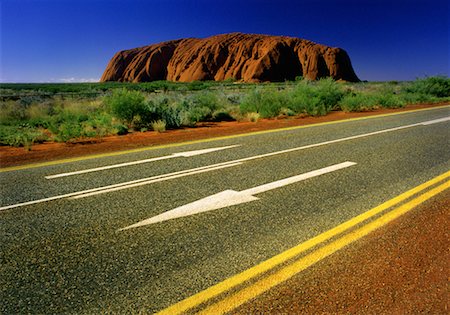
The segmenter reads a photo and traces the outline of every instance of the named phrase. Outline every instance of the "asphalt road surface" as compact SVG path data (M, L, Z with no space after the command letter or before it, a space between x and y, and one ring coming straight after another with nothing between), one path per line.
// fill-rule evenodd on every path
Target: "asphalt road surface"
M448 106L419 111L254 134L173 147L144 150L139 152L1 172L0 236L0 313L115 313L205 311L228 312L272 289L315 263L362 238L428 199L445 192L448 187L450 160L449 131L450 111ZM223 300L228 301L223 308L213 308Z
M449 314L450 295L448 279L450 275L448 250L450 217L448 212L450 208L450 190L447 191L425 202L400 218L380 228L352 245L321 261L303 272L299 273L284 283L233 310L233 314L439 314Z

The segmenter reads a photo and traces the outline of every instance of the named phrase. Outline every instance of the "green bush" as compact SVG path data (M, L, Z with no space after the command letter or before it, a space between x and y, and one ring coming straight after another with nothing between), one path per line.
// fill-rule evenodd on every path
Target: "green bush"
M287 106L288 99L286 93L283 91L274 91L270 89L265 90L260 88L255 88L248 93L244 98L241 103L240 108L243 114L254 112L259 113L261 117L266 118L270 118L278 116L282 108Z
M246 114L246 119L251 122L258 122L258 121L260 118L260 114L256 112L250 112Z
M348 94L342 98L339 102L339 106L342 110L346 112L361 111L367 111L376 108L377 100L373 96L365 94L359 92L357 93L352 93Z
M212 114L212 121L218 122L223 121L233 121L236 119L232 116L231 112L234 110L230 109L221 109L214 111Z
M399 96L406 104L414 104L419 103L430 102L434 101L439 99L435 97L427 94L423 94L413 93L402 92Z
M296 113L307 113L308 115L317 116L325 115L332 110L339 107L339 102L344 95L344 91L340 85L330 78L322 79L317 82L312 82L305 80L299 81L294 89L290 94L290 101L288 107Z
M48 102L39 103L30 105L26 110L26 115L30 126L48 128L51 121L51 115L54 114L51 106Z
M422 95L434 96L439 98L450 97L450 78L443 76L437 76L433 77L427 77L422 79L418 79L413 82L405 87L404 90L407 93Z
M218 107L218 103L219 103L217 95L211 92L206 92L202 91L202 92L195 93L191 98L193 108L194 107L203 107L208 108L211 112L217 109Z
M45 134L43 130L28 127L12 126L0 126L0 145L7 145L17 147L24 147L28 150L30 150L33 144L43 142L48 139L47 135Z
M165 95L157 95L152 97L148 102L149 110L154 118L153 121L162 120L166 122L166 128L179 128L181 125L181 121L180 116L181 106L178 100L172 97Z
M160 115L162 120L166 121L169 126L174 125L175 127L184 126L193 126L198 122L212 120L214 111L218 109L219 103L218 98L214 93L201 91L184 97L179 97L168 101L168 106L163 106Z
M298 114L307 112L307 108L312 108L318 104L318 99L315 98L315 94L311 82L304 80L300 80L293 90L290 94L290 102L287 107L292 110Z
M397 94L395 92L393 89L387 86L383 86L380 90L376 92L371 94L374 98L377 104L385 108L395 108L404 107L405 103L403 99Z
M152 122L151 125L153 130L160 133L166 131L166 122L162 120L157 120L159 121Z
M393 94L379 94L376 98L377 101L379 105L385 108L398 108L403 107L405 106L405 102L397 95Z
M67 142L74 139L81 138L82 134L82 127L80 123L76 121L65 121L55 125L51 126L51 130L54 135L54 140L58 142Z
M19 102L11 100L4 102L0 102L0 124L3 125L13 125L19 123L27 119L26 110L26 108L19 103Z
M149 113L148 108L148 104L146 104L145 97L141 92L137 91L132 91L125 89L115 89L110 96L105 97L104 102L107 108L111 114L127 123L131 124L135 116L146 117Z
M47 121L48 125L47 128L53 135L54 141L63 142L71 141L82 138L101 137L112 134L125 133L122 129L120 122L114 121L112 115L106 112L102 106L101 102L90 102L67 101L57 103L52 109Z
M345 94L340 84L335 82L332 78L321 78L316 84L316 92L321 104L326 107L327 112L337 108L340 100Z

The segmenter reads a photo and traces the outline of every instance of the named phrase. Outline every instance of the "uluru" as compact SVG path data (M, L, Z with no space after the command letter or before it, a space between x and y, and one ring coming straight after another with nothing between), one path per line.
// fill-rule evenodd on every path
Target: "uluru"
M211 80L220 81L231 79L244 82L272 82L292 80L299 76L311 80L315 80L325 77L331 77L336 80L355 82L359 81L354 71L348 54L341 48L331 47L315 43L309 40L292 37L235 33L218 35L202 39L198 38L179 39L117 52L110 61L101 78L101 82L113 81L126 82L146 82L158 80L164 80L185 82Z

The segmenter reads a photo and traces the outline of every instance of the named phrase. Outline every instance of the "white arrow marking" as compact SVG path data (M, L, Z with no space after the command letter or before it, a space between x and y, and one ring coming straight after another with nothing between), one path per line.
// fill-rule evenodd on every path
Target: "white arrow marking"
M175 158L182 157L191 157L221 150L228 149L240 146L241 145L232 145L230 146L220 147L204 149L200 150L190 151L175 153L171 155L153 158L123 163L94 168L77 171L46 176L44 177L47 179L51 179L81 174L99 171L116 168L147 163L162 160Z
M200 213L219 209L253 201L260 199L252 195L258 194L311 178L355 165L356 163L347 161L345 162L291 177L265 184L242 191L225 190L221 192L182 206L176 208L158 215L118 230L121 231L161 222L173 219L192 215Z
M193 175L240 165L243 162L225 162L209 166L201 167L165 174L155 176L127 182L80 191L70 193L21 203L0 207L0 211L34 204L66 198L77 199L113 191L135 187L168 180Z

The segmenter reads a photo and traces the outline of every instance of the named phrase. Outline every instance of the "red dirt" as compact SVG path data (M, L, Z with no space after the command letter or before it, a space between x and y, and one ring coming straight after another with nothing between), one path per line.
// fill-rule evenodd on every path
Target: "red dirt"
M231 135L241 134L258 131L313 124L339 120L397 112L407 111L424 108L440 106L445 104L423 104L421 105L411 105L401 109L382 109L374 111L353 113L333 112L328 115L320 117L298 117L278 119L262 119L256 123L248 122L232 122L204 123L195 128L191 128L172 130L162 133L153 132L135 133L122 136L113 136L74 143L56 143L52 142L33 145L32 150L27 152L24 148L18 148L3 146L0 147L0 167L7 167L74 157L133 149L141 147L160 145L212 138Z
M235 310L232 314L449 314L450 295L449 290L449 256L448 245L450 240L448 227L450 223L450 191L447 190L408 213L364 238L334 254L263 295Z

